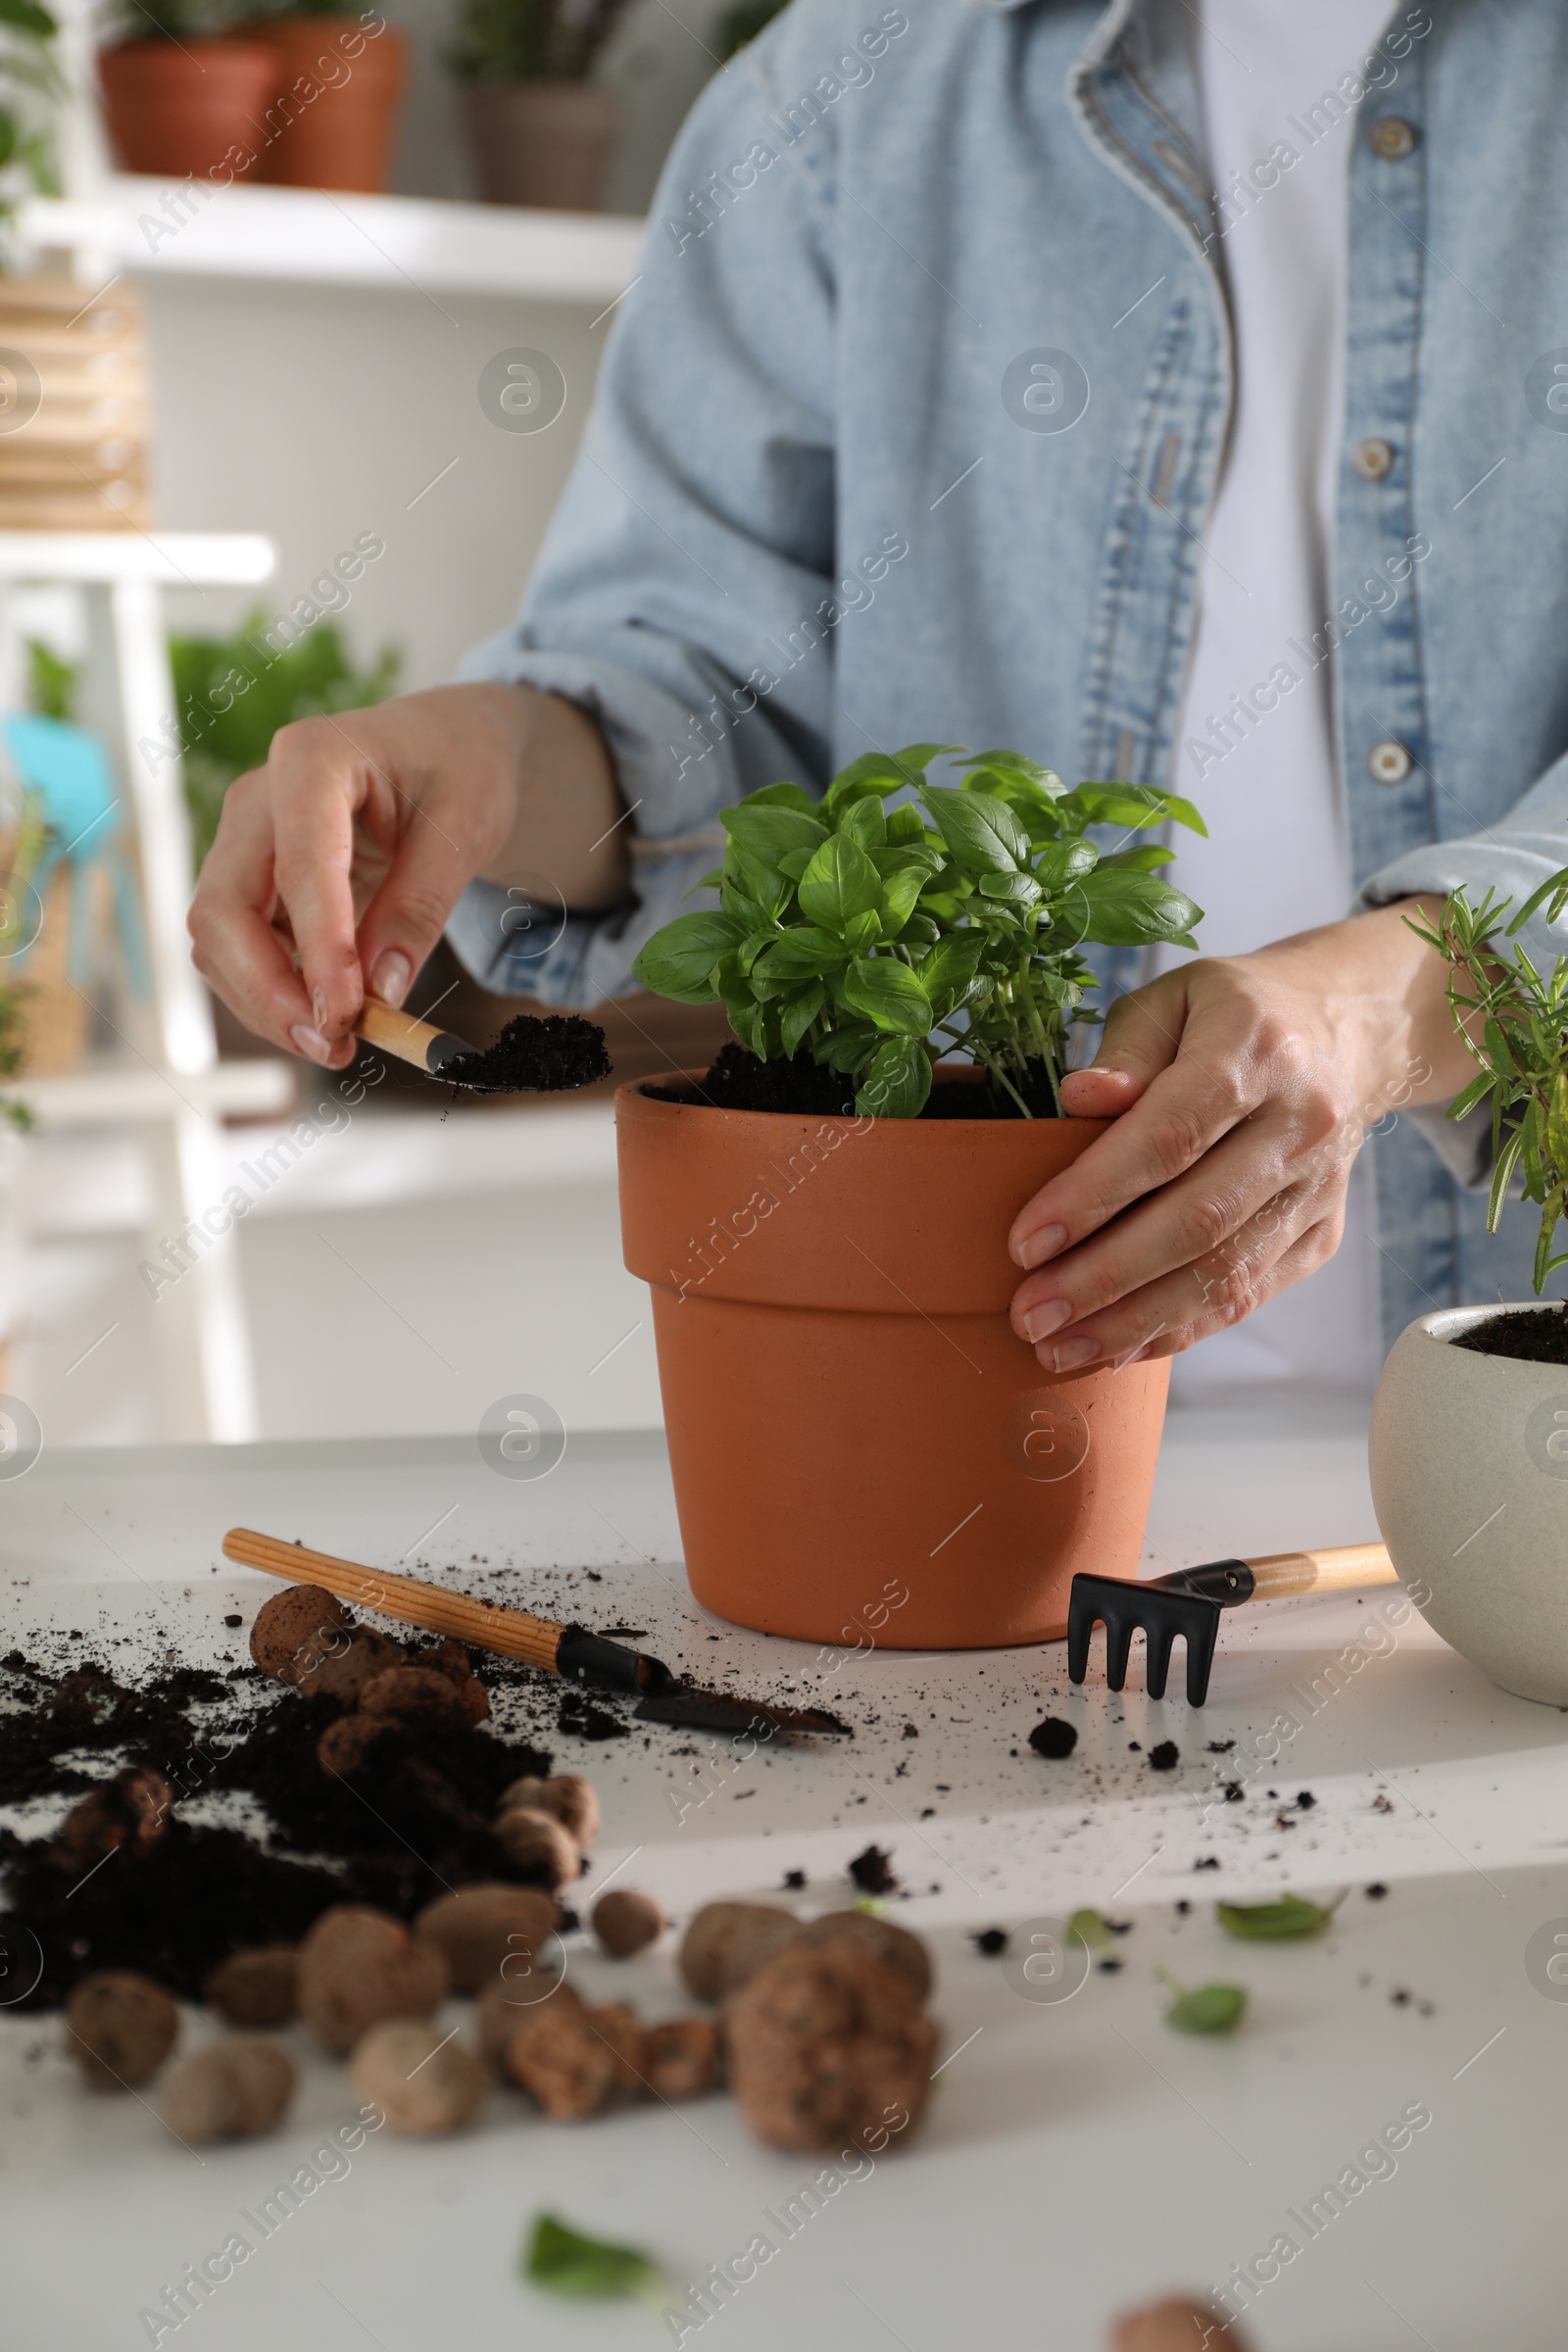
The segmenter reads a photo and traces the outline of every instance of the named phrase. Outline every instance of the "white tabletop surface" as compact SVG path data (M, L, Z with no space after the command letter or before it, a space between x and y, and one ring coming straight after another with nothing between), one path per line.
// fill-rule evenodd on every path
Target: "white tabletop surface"
M1540 1930L1568 1922L1568 1791L1562 1716L1498 1692L1386 1591L1239 1613L1223 1636L1206 1709L1146 1699L1138 1655L1126 1693L1069 1690L1061 1650L929 1655L864 1650L824 1679L815 1651L710 1621L687 1594L661 1440L574 1439L558 1470L534 1484L498 1479L465 1439L50 1455L0 1494L4 1645L43 1627L134 1631L204 1660L233 1642L219 1621L275 1589L220 1561L221 1530L237 1521L368 1562L482 1583L492 1595L649 1629L645 1647L736 1688L777 1691L798 1677L858 1727L854 1743L773 1743L747 1762L672 1731L597 1744L555 1738L558 1768L587 1770L605 1805L594 1878L649 1887L678 1920L714 1895L777 1896L785 1870L806 1870L803 1914L847 1900L846 1862L871 1841L890 1848L906 1892L889 1914L933 1941L945 2059L922 2132L841 2187L690 2343L741 2352L995 2346L1095 2352L1111 2311L1181 2283L1202 2290L1291 2232L1303 2249L1255 2301L1259 2352L1557 2351L1563 2340L1561 2091L1568 2010L1525 1952ZM560 2306L516 2280L516 2246L538 2209L658 2255L680 2285L740 2250L819 2168L752 2143L726 2097L559 2128L498 2091L475 2132L438 2145L372 2139L177 2330L177 2341L231 2352L640 2347L674 2337L639 2306ZM192 2156L166 2135L146 2104L81 2090L60 2051L57 2020L0 2010L0 2342L18 2352L114 2352L152 2340L138 2315L353 2112L343 2071L285 2036L304 2064L300 2098L278 2136ZM1359 1414L1301 1404L1171 1417L1145 1568L1373 1536ZM1039 2004L1011 1988L1021 1927L1084 1903L1134 1924L1073 1999ZM1351 1890L1327 1938L1300 1946L1238 1944L1213 1925L1214 1897ZM1192 1984L1217 1977L1250 1988L1250 2018L1233 2039L1189 2040L1164 2027L1156 1961ZM1314 2238L1292 2219L1404 2109L1432 2118ZM666 1949L625 1967L572 1954L583 1989L662 2015L684 2008ZM1069 1762L1042 1762L1026 1734L1049 1711L1081 1728ZM981 1958L969 1931L1012 1928L1011 1961ZM1175 1740L1180 1767L1152 1776L1148 1749ZM594 1567L599 1586L549 1573Z

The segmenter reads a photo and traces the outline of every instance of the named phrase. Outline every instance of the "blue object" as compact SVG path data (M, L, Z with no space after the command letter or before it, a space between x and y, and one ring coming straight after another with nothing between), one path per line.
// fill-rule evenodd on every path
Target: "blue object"
M103 748L95 735L71 723L38 715L15 714L0 718L0 735L22 786L38 800L50 837L32 883L42 901L58 866L69 861L73 868L73 902L69 976L74 985L86 986L92 981L94 961L90 917L92 868L103 867L110 879L128 984L137 1000L150 994L150 975L139 903L126 850L119 798ZM22 970L33 942L14 959Z

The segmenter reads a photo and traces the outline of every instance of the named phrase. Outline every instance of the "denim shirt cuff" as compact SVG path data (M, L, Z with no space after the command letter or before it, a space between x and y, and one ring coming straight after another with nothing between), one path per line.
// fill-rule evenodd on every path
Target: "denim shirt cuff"
M597 723L608 744L628 814L634 896L621 906L592 914L571 912L543 873L536 894L479 879L469 883L448 920L446 937L472 979L496 994L525 996L552 1004L589 1006L637 988L631 965L649 937L681 910L701 874L723 858L724 836L713 807L719 780L703 760L670 755L688 734L688 712L672 696L636 673L575 655L519 649L509 634L480 647L462 664L462 676L527 684L570 700Z

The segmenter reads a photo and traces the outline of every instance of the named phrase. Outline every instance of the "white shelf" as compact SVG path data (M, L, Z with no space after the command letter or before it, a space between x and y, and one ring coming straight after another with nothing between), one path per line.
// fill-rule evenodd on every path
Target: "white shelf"
M261 1056L217 1063L205 1071L171 1076L151 1067L112 1067L8 1082L6 1095L24 1103L43 1130L166 1119L185 1109L220 1118L228 1115L259 1117L285 1113L294 1106L299 1089L295 1064Z
M138 275L200 275L400 289L436 295L449 292L612 303L637 275L645 224L641 220L391 196L367 196L259 185L216 189L208 202L183 220L185 189L152 177L112 177L102 202L36 199L23 206L19 227L24 243L37 250L72 249L100 256Z
M0 531L0 580L105 585L135 581L170 588L185 586L243 586L259 584L270 576L277 562L272 541L259 533L103 531Z

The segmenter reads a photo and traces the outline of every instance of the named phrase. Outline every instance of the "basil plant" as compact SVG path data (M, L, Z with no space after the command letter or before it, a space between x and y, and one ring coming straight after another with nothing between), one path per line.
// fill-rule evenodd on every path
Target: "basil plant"
M992 1087L1023 1116L1057 1109L1070 1029L1096 977L1080 951L1087 943L1135 948L1161 941L1191 947L1200 909L1156 872L1171 854L1157 842L1104 851L1085 836L1092 826L1139 832L1175 820L1202 834L1203 822L1191 803L1162 790L1120 783L1083 783L1070 791L1055 773L1011 751L969 756L958 747L919 743L893 755L867 754L842 770L819 802L793 783L770 784L724 812L725 860L697 887L717 889L718 908L679 915L646 944L633 968L649 991L687 1004L723 1002L736 1038L761 1060L791 1059L802 1052L855 1081L858 1111L915 1118L928 1101L934 1062L945 1054L965 1054L985 1067ZM955 760L960 784L933 785L924 772L939 758Z

